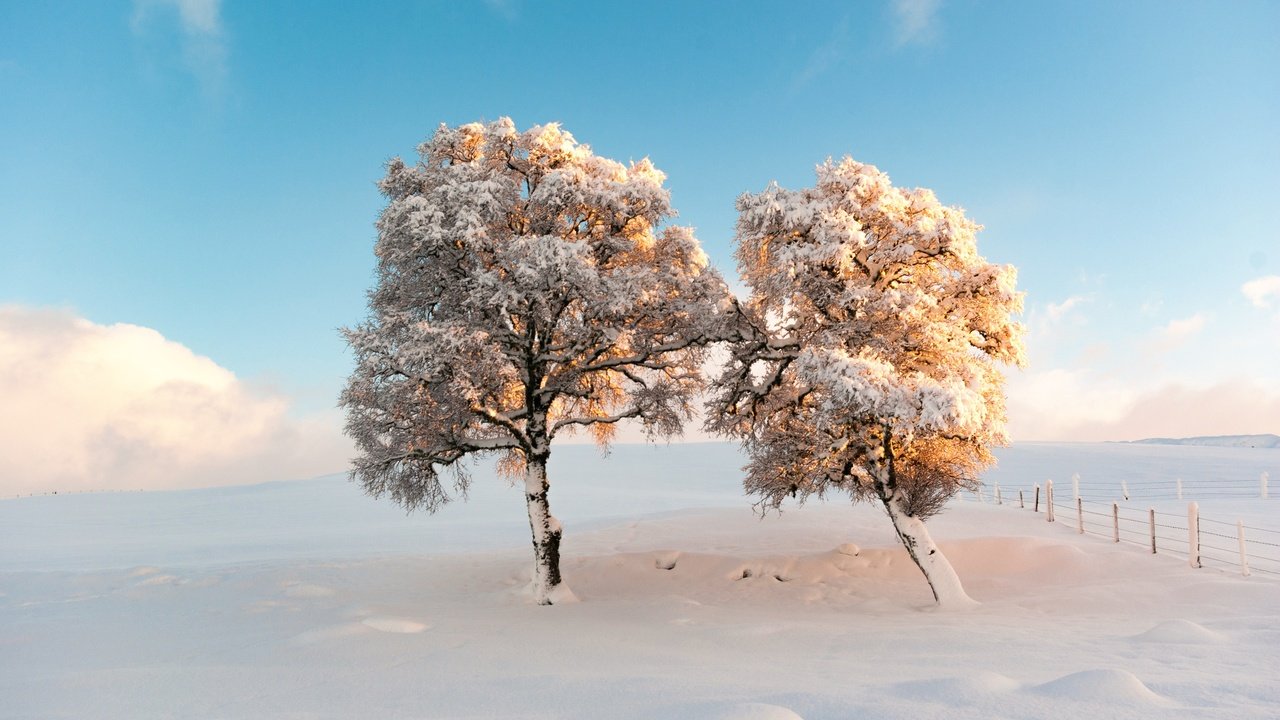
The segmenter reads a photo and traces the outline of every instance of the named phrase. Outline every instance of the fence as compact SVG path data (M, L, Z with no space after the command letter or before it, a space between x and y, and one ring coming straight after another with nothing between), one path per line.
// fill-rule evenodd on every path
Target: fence
M1280 577L1280 530L1201 516L1198 502L1189 502L1186 513L1132 505L1130 499L1138 496L1126 483L1120 483L1123 502L1087 500L1080 493L1078 476L1072 478L1071 500L1058 500L1052 480L1029 488L1002 488L998 483L989 488L990 502L1043 513L1047 522L1058 522L1081 534L1097 536L1114 542L1140 546L1152 554L1166 554L1185 559L1192 568L1210 567L1248 575L1255 573ZM1202 498L1252 497L1264 499L1268 497L1267 474L1263 473L1259 484L1253 485L1251 495L1197 493ZM1143 495L1142 499L1157 500L1184 499L1186 488L1179 482L1170 485L1175 494L1154 493ZM979 500L988 501L980 488L976 493ZM1150 483L1139 486L1146 490L1156 485Z

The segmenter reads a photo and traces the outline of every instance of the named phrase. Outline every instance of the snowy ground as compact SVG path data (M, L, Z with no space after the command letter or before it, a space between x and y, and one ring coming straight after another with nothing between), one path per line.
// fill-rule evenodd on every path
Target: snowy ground
M552 460L552 507L566 525L565 574L581 604L531 607L523 596L531 555L519 492L479 473L470 500L435 516L410 516L336 478L199 491L20 498L0 502L0 718L928 718L1270 718L1280 715L1280 584L1275 577L1189 568L1185 560L1083 535L1026 510L966 500L956 502L931 526L981 608L948 614L932 610L927 588L878 510L831 501L758 520L738 493L737 451L723 444L620 448L603 461L589 448L563 447ZM1119 482L1182 477L1188 487L1256 483L1260 471L1280 478L1280 450L1030 444L1009 449L989 480L1010 488L1081 473L1082 493L1101 496ZM1276 500L1229 497L1201 501L1204 513L1280 530Z

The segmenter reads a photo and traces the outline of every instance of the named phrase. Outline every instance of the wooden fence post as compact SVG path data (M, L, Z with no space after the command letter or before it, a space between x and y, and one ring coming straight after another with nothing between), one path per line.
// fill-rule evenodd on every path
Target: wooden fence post
M1046 521L1051 523L1055 521L1054 512L1053 482L1051 479L1046 481Z
M1033 512L1039 513L1040 497L1040 486L1037 482L1034 486L1035 491Z
M1154 508L1149 508L1149 525L1151 550L1153 554L1157 554L1156 533L1156 513Z
M1019 505L1021 509L1025 509L1024 494L1022 489L1018 490Z
M1082 498L1078 496L1075 499L1076 503L1077 517L1077 524L1078 534L1085 534L1082 504Z
M1200 547L1198 505L1195 501L1188 504L1188 530L1189 552L1189 565L1193 568L1201 568Z
M1243 524L1242 520L1238 520L1237 525L1240 559L1240 563L1242 575L1246 577L1250 575L1247 558L1246 549L1246 543Z
M994 482L994 492L996 504L1003 505L1001 492L998 480Z
M1181 478L1177 478L1176 483L1177 499L1182 501L1183 497L1183 483Z
M1113 509L1113 538L1114 542L1119 543L1120 541L1119 516L1119 508L1118 503L1113 502L1112 511Z

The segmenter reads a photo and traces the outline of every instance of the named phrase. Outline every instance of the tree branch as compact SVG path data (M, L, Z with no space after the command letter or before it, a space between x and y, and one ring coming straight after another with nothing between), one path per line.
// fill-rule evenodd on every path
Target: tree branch
M622 420L642 416L644 411L636 405L619 413L606 416L581 416L562 419L554 423L549 434L553 437L558 430L565 426L574 425L587 426L597 424L614 424Z

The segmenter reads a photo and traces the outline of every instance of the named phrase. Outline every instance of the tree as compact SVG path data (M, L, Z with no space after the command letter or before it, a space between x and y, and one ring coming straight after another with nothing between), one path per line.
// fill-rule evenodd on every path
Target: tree
M646 159L626 166L598 156L554 124L518 132L506 118L492 123L443 127L419 147L420 161L413 167L393 158L379 187L389 200L377 224L377 283L369 296L369 319L344 333L356 356L356 367L339 401L348 411L346 429L360 451L351 474L374 497L386 495L408 508L434 511L468 489L467 457L498 453L500 470L523 478L535 558L533 594L540 605L572 598L559 571L561 525L549 512L547 467L553 437L585 427L606 448L617 423L633 417L654 437L676 434L690 414L692 397L703 387L699 369L708 343L731 306L727 289L687 227L657 227L672 214L663 174Z
M730 345L730 360L712 386L707 428L742 440L749 457L745 487L759 496L762 509L778 508L787 496L808 497L841 489L857 500L878 500L885 507L904 546L924 574L939 605L971 603L952 567L930 538L924 522L961 488L975 488L981 471L994 461L989 447L1006 442L1002 364L1023 364L1022 327L1010 317L1022 309L1014 267L988 264L976 251L977 226L957 208L943 207L929 189L896 189L879 169L847 159L818 166L816 187L793 191L771 185L761 193L739 197L736 236L739 271L752 294L741 310L737 339Z

